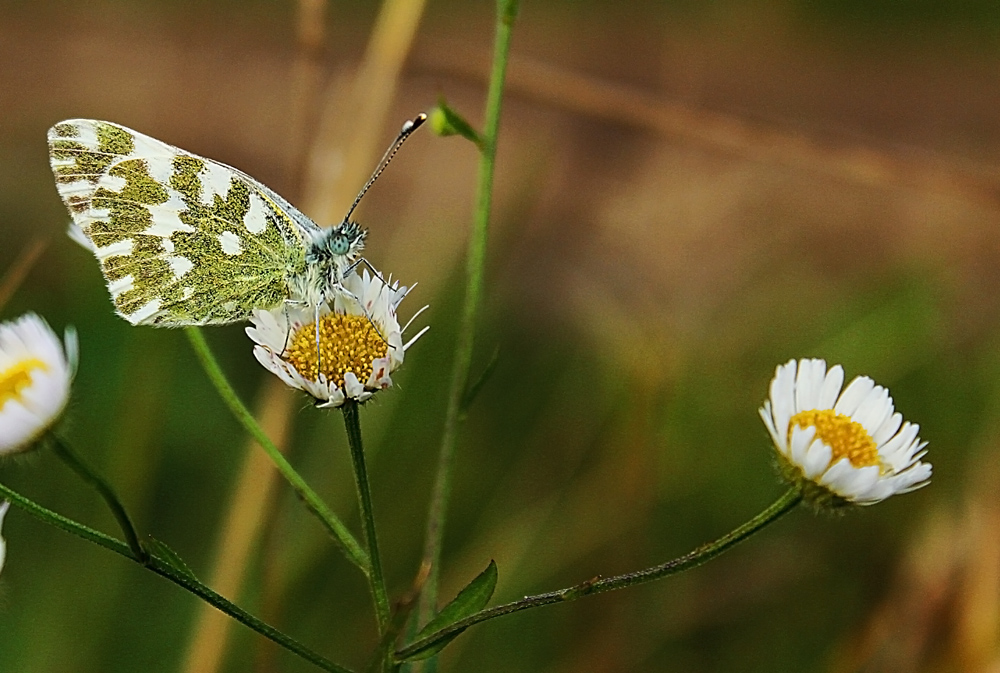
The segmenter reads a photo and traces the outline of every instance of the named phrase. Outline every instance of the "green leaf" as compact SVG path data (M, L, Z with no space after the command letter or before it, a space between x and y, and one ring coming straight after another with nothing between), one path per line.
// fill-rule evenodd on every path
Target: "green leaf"
M492 597L498 578L498 571L495 561L491 560L487 568L474 579L419 632L414 640L419 640L483 609ZM465 630L463 629L447 636L440 641L412 656L408 660L418 660L427 658L437 653Z
M165 543L150 536L146 545L150 553L180 573L196 581L198 580L194 573L190 568L176 552Z

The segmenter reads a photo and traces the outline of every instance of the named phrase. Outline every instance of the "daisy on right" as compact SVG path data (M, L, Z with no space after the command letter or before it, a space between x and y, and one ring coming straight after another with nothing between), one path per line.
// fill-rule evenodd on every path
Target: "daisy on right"
M778 366L770 387L770 397L759 411L777 450L781 472L786 479L799 487L806 501L820 508L834 508L850 504L871 505L894 495L918 489L929 483L932 468L929 463L921 462L926 444L918 438L919 426L903 421L886 389L865 376L856 377L843 391L844 371L839 364L827 370L826 361L819 359L800 359Z

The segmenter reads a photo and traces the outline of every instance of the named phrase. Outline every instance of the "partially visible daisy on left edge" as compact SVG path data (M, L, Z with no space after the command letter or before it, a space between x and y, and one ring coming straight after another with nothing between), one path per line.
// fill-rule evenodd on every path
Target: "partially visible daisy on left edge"
M879 502L893 495L915 490L929 484L932 466L923 460L925 444L918 436L919 426L903 421L886 389L865 376L856 377L842 391L844 372L840 364L828 369L825 360L801 358L779 366L771 383L769 399L759 411L777 450L781 475L798 487L806 501L816 507L830 509L850 504L867 505Z
M318 345L315 317L312 308L288 305L269 311L256 310L251 318L252 326L245 329L255 344L254 353L259 362L289 386L305 391L313 397L319 407L339 407L347 400L365 401L375 393L392 385L391 374L403 363L405 351L427 331L426 327L405 343L401 338L407 327L399 327L396 309L411 289L369 274L366 270L363 274L352 273L343 282L344 287L360 300L360 304L349 297L337 296L332 305L324 304L320 309Z
M0 456L26 450L58 421L67 403L76 366L78 349L76 333L67 328L63 343L43 319L33 313L29 313L14 321L0 323Z

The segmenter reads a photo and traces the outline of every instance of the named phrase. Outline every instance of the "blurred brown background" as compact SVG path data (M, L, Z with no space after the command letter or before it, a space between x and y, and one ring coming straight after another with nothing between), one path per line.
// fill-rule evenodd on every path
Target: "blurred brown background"
M923 428L936 478L924 491L833 520L796 513L708 566L653 585L497 620L465 633L444 655L450 671L1000 671L1000 501L997 497L1000 251L1000 10L988 1L557 2L524 0L515 30L500 142L485 314L477 341L477 371L500 349L499 366L462 430L442 592L449 597L495 557L500 568L499 601L661 562L735 527L780 494L758 410L775 366L793 357L820 356L890 387L899 410ZM0 318L36 309L59 329L73 323L81 333L82 361L66 435L118 485L142 529L171 544L207 580L231 566L244 573L229 596L332 658L359 668L375 639L363 578L338 556L280 482L252 517L233 505L249 453L244 437L208 386L178 332L132 328L114 316L94 260L62 236L68 219L46 166L45 130L64 117L105 118L245 170L325 224L337 220L400 123L443 97L478 125L492 49L492 3L330 2L1 2L0 24L0 272L30 267ZM390 591L402 594L416 572L453 348L465 237L472 208L477 158L471 143L419 132L367 197L357 216L371 230L366 255L378 268L418 287L403 306L404 315L427 303L431 332L409 353L395 390L365 408L364 419ZM215 655L191 654L205 620L196 599L122 561L13 511L5 528L9 561L0 580L0 671L313 671L240 626L208 637ZM291 459L353 526L353 489L340 419L294 399L286 415ZM111 532L114 525L97 500L48 455L0 464L2 481L59 511ZM279 405L238 326L210 330L208 337L245 398L267 409ZM242 518L257 545L232 558L218 541Z

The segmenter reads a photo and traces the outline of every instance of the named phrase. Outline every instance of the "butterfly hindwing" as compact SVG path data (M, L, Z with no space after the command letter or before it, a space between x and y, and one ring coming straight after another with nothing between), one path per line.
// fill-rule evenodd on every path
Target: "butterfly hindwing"
M169 326L227 323L246 319L254 308L271 309L289 297L289 279L304 274L306 246L317 226L271 190L235 168L197 156L111 122L68 119L49 130L50 159L58 190L76 224L92 243L118 313L133 324L156 324Z

